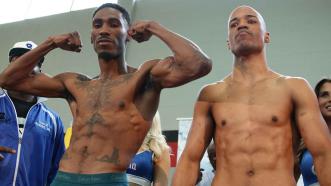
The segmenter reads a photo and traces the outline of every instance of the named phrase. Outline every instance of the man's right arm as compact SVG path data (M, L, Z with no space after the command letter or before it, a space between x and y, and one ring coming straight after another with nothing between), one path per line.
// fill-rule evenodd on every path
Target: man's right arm
M190 129L185 147L183 152L179 160L172 183L173 186L195 185L197 180L200 166L200 162L207 147L211 140L213 133L214 129L213 120L210 111L210 104L205 98L204 100L205 94L203 89L195 105L193 121L192 125Z
M52 78L43 73L31 75L32 69L36 66L40 59L53 49L58 48L65 50L79 52L81 45L78 32L63 34L61 35L51 36L45 41L37 47L18 58L13 62L9 64L7 68L0 74L0 87L10 90L20 91L31 94L40 96L51 97L65 97L65 87L62 79L63 75L56 76Z

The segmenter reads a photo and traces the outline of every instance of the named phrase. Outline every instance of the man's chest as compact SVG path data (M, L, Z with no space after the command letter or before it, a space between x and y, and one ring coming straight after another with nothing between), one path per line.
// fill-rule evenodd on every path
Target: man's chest
M227 89L220 94L217 100L212 103L211 109L211 113L216 122L222 125L231 123L239 124L246 123L253 123L276 124L287 122L290 118L293 111L293 104L292 99L290 93L286 89L279 87L264 85L266 86L252 87L238 87Z

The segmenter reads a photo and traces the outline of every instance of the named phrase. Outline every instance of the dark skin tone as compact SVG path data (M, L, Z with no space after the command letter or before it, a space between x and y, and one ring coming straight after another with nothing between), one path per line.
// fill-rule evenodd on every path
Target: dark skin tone
M88 174L119 172L125 172L132 158L139 148L151 124L152 118L157 110L161 89L179 86L205 75L211 70L210 61L194 43L170 31L158 23L151 21L140 21L129 27L122 15L118 10L111 8L103 8L97 12L92 21L91 41L97 54L100 71L98 78L92 79L84 75L76 73L63 73L52 77L42 74L35 77L28 77L26 71L34 65L37 60L55 48L78 52L82 49L78 33L73 33L51 36L35 49L20 58L17 65L10 65L0 76L0 85L9 89L19 90L48 97L58 97L66 99L70 107L74 119L72 136L69 149L67 150L60 163L60 170L66 172ZM128 66L124 58L126 42L132 38L139 42L146 41L153 35L161 39L172 51L173 55L166 58L147 61L141 65L138 69ZM17 85L11 82L14 80L21 83Z

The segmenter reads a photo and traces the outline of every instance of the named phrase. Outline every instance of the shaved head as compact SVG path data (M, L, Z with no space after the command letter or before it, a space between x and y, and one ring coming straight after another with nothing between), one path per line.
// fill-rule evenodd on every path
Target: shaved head
M266 30L266 25L264 20L260 13L253 8L249 6L244 5L236 8L232 11L229 17L228 24L228 47L232 52L236 56L247 56L255 53L255 54L259 53L264 52L264 44L270 42L269 34Z
M246 5L241 5L243 6L236 7L231 13L228 20L228 25L230 25L231 20L235 19L235 15L237 15L238 11L244 11L248 13L250 13L251 16L256 16L260 22L262 27L265 32L266 30L266 24L263 17L262 16L257 10L250 6Z

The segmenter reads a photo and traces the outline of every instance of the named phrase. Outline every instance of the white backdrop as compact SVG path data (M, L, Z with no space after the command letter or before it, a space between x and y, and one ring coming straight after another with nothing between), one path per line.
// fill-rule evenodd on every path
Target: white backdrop
M177 118L178 122L179 122L178 131L178 146L177 159L177 163L178 161L180 156L184 149L186 143L189 130L191 126L192 120L192 118ZM205 153L202 160L201 159L200 168L201 168L205 170L212 170L212 167L209 161L207 154L207 152L205 152Z

